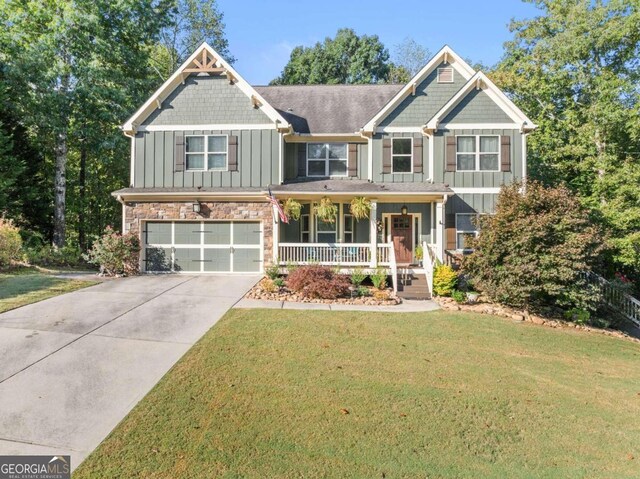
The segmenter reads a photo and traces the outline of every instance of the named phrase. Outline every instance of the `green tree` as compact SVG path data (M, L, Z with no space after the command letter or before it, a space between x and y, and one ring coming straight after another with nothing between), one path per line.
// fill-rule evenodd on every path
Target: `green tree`
M568 308L576 307L593 310L597 305L597 296L588 286L582 273L596 268L603 248L603 238L599 227L590 221L587 211L566 186L546 188L538 182L529 181L524 189L522 183L503 187L498 197L495 215L480 216L481 233L472 243L475 252L464 259L463 270L471 276L474 283L495 301L508 305L528 309L550 304Z
M219 9L217 3L211 0L175 0L175 6L171 10L171 18L169 24L164 27L160 34L160 41L151 48L151 64L161 79L166 80L193 52L204 40L231 64L235 62L235 58L230 54L228 41L225 35L224 15Z
M52 163L54 199L53 244L58 247L63 246L66 238L67 174L68 161L78 150L78 144L90 137L110 141L100 135L105 129L115 131L115 126L131 109L131 99L138 103L142 95L148 93L148 52L166 21L167 3L162 0L155 2L135 0L123 0L116 2L105 0L63 0L29 1L8 0L1 7L2 20L6 27L2 34L2 47L0 60L6 65L6 78L13 94L12 101L19 119L28 129L33 142ZM93 128L99 122L102 128L89 135L82 132Z
M507 43L504 58L492 74L496 82L511 94L515 101L540 127L528 138L530 175L552 185L564 181L579 196L584 204L600 212L605 223L612 233L612 243L616 249L611 257L618 266L634 269L638 278L638 253L640 246L640 204L638 200L640 159L640 61L640 4L635 0L525 0L541 9L541 15L531 19L511 22L514 40Z
M291 53L289 61L278 78L274 79L271 84L279 85L302 84L365 84L387 82L389 73L389 53L376 35L371 36L365 35L359 36L351 29L339 29L334 39L327 37L322 43L318 42L312 47L297 46Z

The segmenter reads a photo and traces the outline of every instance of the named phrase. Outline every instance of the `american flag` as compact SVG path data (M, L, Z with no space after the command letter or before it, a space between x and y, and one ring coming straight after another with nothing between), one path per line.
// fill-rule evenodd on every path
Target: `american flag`
M279 217L281 221L282 222L288 224L290 219L286 216L280 203L277 199L273 194L269 188L269 194L267 197L271 204L273 206L277 209Z

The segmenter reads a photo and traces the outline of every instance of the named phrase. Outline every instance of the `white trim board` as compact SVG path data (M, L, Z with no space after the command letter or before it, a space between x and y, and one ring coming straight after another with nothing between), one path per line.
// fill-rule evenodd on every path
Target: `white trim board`
M520 130L522 125L515 123L443 123L438 125L438 130L450 130L473 129L483 129Z
M455 194L496 194L500 193L501 187L451 187Z
M129 132L136 131L139 124L161 105L163 100L179 85L183 83L184 79L183 75L188 75L184 71L193 61L201 56L205 50L208 53L216 60L216 64L225 70L229 76L233 79L233 85L237 87L248 97L247 108L252 108L252 99L257 99L257 107L261 109L274 123L274 127L291 129L291 125L250 85L210 46L205 42L192 53L192 54L172 75L168 80L163 83L149 98L125 123L122 127L123 130Z
M437 66L444 61L448 63L458 71L465 80L469 79L474 75L475 71L458 55L448 46L446 45L391 99L363 128L363 131L369 131L373 132L378 124L402 102L407 96L413 92L414 85L421 83Z
M266 123L268 124L197 124L175 125L142 125L137 128L137 132L173 131L200 130L274 130L276 129L274 124Z

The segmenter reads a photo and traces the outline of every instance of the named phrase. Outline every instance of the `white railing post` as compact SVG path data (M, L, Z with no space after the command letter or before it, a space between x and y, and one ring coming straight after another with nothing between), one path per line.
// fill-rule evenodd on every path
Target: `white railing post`
M436 255L438 259L442 262L444 261L444 252L445 248L444 241L444 202L436 202L436 215L435 219L436 231L436 236L435 240L436 246Z
M392 279L392 283L393 289L394 294L397 294L398 286L397 271L397 267L394 248L392 243L388 244L389 260L390 267Z
M370 226L370 249L371 253L370 260L370 268L377 268L377 201L373 200L375 201L371 201L371 208L369 216Z

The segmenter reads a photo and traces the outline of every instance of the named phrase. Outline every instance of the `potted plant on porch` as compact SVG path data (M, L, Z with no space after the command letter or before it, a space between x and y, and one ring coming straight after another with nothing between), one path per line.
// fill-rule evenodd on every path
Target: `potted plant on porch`
M351 200L350 207L350 211L356 221L358 221L369 218L370 213L371 209L371 202L369 199L362 197L355 197Z
M338 207L333 203L331 199L325 196L320 201L317 205L314 206L314 212L318 218L322 221L326 223L334 223L336 219L338 212Z
M301 218L302 205L297 201L291 198L287 198L283 205L283 211L287 218L294 219L292 220L297 221Z

